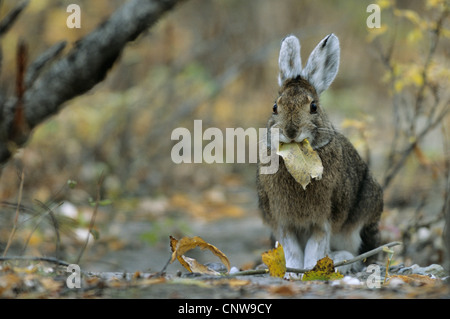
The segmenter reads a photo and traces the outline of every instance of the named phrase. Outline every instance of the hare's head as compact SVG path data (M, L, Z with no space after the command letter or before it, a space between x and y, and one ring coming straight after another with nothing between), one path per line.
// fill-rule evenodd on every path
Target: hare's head
M322 40L312 52L304 69L301 61L299 40L293 35L288 36L282 41L279 58L279 76L278 81L280 86L279 95L273 107L273 115L269 125L280 129L280 142L289 143L294 141L300 142L307 138L315 150L329 143L333 134L332 126L320 105L319 97L322 92L326 90L334 79L338 71L340 51L339 40L334 34L330 34Z

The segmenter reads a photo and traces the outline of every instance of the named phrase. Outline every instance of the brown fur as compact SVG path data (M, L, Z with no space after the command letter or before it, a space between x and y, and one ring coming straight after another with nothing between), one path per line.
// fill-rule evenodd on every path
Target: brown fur
M371 175L367 166L347 138L335 130L319 103L319 97L312 85L300 75L295 78L286 80L281 87L277 101L278 114L273 114L268 122L268 128L278 127L282 133L292 139L303 131L308 131L311 135L311 145L318 152L324 168L322 178L318 180L313 179L305 190L294 179L287 170L281 157L279 157L279 170L273 174L260 174L258 165L257 184L259 203L264 219L272 228L276 237L280 228L296 235L303 250L308 237L314 234L316 228L328 223L331 227L331 238L347 238L358 229L361 241L357 251L351 247L345 247L345 242L330 241L330 249L343 249L355 254L375 248L379 243L378 224L383 207L383 198L382 189ZM317 114L310 114L310 101L315 101L317 105Z

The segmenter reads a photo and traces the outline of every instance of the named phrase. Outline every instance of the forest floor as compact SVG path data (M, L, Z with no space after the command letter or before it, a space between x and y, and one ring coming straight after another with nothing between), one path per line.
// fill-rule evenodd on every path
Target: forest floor
M364 272L347 276L343 279L330 281L312 281L290 280L272 277L268 274L260 275L229 276L225 275L217 276L190 273L176 261L168 266L163 273L159 273L170 258L169 239L160 243L150 245L144 242L136 244L136 237L142 237L155 224L150 222L134 221L121 224L119 236L122 244L121 249L111 249L113 240L108 240L110 249L102 249L94 245L88 248L90 252L81 267L82 272L78 289L74 277L67 271L67 267L45 262L8 261L1 264L0 281L0 296L4 298L97 298L108 299L113 298L150 299L231 299L290 298L384 299L399 298L405 299L432 298L446 299L450 297L449 287L445 274L412 274L404 271L406 267L398 264L389 270L390 279L384 284L385 269L380 261L380 285L370 285L368 279L371 273ZM199 236L216 246L227 255L232 266L242 269L254 268L261 261L260 254L269 248L269 231L256 214L250 216L203 221L195 220L191 218L176 222L179 229L181 224L188 232ZM187 254L203 263L218 261L217 257L209 252L196 248ZM162 232L174 230L173 226L166 226ZM116 225L111 225L110 229L115 229ZM398 275L402 269L404 275ZM70 289L69 281L73 283Z
M332 281L316 281L288 280L267 275L209 275L190 273L177 260L167 265L171 257L170 236L177 238L199 236L227 256L231 267L240 270L255 269L262 264L261 254L271 249L270 230L261 220L257 206L255 190L235 185L228 189L212 189L197 197L182 193L167 197L141 199L135 204L117 202L111 207L98 210L96 222L100 236L88 245L79 264L80 274L68 272L67 265L63 266L47 261L23 260L8 260L0 262L0 298L70 298L179 299L219 299L300 298L375 299L401 298L405 299L432 298L446 299L450 297L447 272L439 265L419 265L412 265L420 261L408 260L405 265L400 253L402 246L393 247L394 255L391 261L388 278L385 283L387 253L381 253L375 270L367 270ZM197 247L185 254L203 264L219 265L219 258L215 254ZM83 239L76 245L72 242L62 250L59 258L74 262L83 244ZM37 243L39 250L46 246L50 247L48 257L55 248L55 240ZM28 249L29 255L46 256L44 252L34 253L35 248L30 241ZM61 245L66 245L63 235ZM7 256L15 256L12 250Z

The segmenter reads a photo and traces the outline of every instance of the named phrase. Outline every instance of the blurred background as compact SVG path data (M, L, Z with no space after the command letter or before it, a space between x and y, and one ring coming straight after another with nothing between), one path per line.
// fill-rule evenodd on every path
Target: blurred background
M340 71L332 85L321 97L321 103L336 127L346 135L369 163L374 175L384 189L385 208L380 225L384 242L399 240L405 243L393 258L399 263L427 265L431 263L443 263L445 251L442 238L445 202L448 197L449 151L448 83L449 79L449 22L444 13L446 1L399 1L226 0L189 0L177 6L146 33L128 46L105 80L86 94L68 102L60 113L36 128L30 142L4 166L0 178L0 252L4 252L13 227L18 201L21 206L18 227L6 255L56 256L73 263L80 256L82 270L159 271L170 256L169 237L200 236L223 251L237 268L254 267L260 253L270 248L270 230L260 221L255 188L255 164L174 164L169 155L174 144L170 135L175 128L185 127L192 132L194 120L203 120L203 128L264 128L277 95L278 52L281 40L288 34L295 34L301 41L303 64L317 43L329 33L336 33L341 43ZM14 94L16 46L20 38L27 42L30 62L57 41L68 40L68 48L106 19L126 1L116 0L32 0L12 29L0 40L3 58L0 81L1 93L6 96ZM67 6L75 2L81 6L81 29L66 28ZM365 23L371 13L365 10L370 3L377 3L381 9L381 28L369 29ZM15 0L0 1L0 20L17 4ZM93 214L96 221L90 236L88 230ZM81 250L88 235L90 239L86 251Z

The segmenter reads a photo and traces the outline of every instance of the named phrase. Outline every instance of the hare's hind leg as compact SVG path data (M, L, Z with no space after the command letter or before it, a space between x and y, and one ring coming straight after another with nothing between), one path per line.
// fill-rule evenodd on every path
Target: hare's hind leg
M379 245L380 241L380 235L378 226L378 222L374 222L363 227L360 234L361 236L362 242L359 248L359 253L363 253L373 249L377 247ZM369 262L376 260L377 256L378 255L375 255L370 258L369 257Z
M305 249L305 257L304 264L305 268L309 269L314 267L319 259L323 258L329 253L330 249L330 227L327 223L321 227L314 227L311 232L311 235L306 244Z
M359 212L360 216L363 216L364 223L362 226L360 233L361 242L359 248L358 254L366 252L375 248L379 245L380 237L378 225L383 209L383 191L379 184L367 173L366 179L360 192L360 198L355 211Z
M302 248L297 236L297 235L294 231L286 229L282 227L278 227L276 237L283 247L287 267L300 269L303 268L303 264L304 256Z

